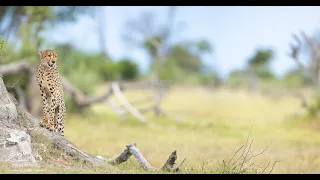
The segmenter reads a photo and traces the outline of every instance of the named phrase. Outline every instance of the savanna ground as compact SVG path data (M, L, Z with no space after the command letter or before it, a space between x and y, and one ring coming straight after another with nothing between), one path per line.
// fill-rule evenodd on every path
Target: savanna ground
M220 173L218 163L223 160L228 161L241 146L245 143L251 127L250 141L254 139L251 149L258 154L268 146L267 150L253 161L267 165L270 161L270 165L266 171L268 174L274 161L281 161L275 165L272 173L320 173L320 125L317 121L297 118L305 112L301 107L298 99L288 96L277 98L273 98L262 96L256 93L250 95L245 90L229 90L225 89L211 90L199 87L186 87L178 86L171 88L161 106L168 112L169 117L156 118L151 111L147 116L149 124L142 124L130 116L123 123L114 112L104 105L98 104L92 107L90 112L85 115L71 114L67 115L65 137L80 148L92 154L102 156L106 158L119 154L127 144L136 143L139 149L151 165L155 167L161 167L172 151L177 150L178 157L177 164L187 157L182 167L188 173ZM37 173L109 173L102 168L98 169L83 168L53 168L49 166L28 171ZM128 161L116 167L130 173L149 173L141 169L135 159L131 157ZM134 100L151 93L151 91L142 90L125 93L129 100ZM96 94L102 93L107 86L103 85ZM10 171L0 168L5 173L17 173Z

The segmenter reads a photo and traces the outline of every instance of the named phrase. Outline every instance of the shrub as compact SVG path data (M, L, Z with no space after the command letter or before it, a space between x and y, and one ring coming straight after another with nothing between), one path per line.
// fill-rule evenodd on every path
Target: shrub
M117 70L120 76L123 80L133 80L137 78L139 74L138 64L137 66L137 64L133 62L128 59L121 59L121 60L117 62Z

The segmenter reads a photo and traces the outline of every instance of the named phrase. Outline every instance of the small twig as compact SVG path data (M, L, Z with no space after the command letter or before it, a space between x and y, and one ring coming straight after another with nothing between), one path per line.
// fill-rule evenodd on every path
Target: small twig
M257 173L259 169L263 167L264 163L262 161L259 165L258 164L256 169L254 169L254 173L255 171Z
M246 154L243 159L243 161L240 167L240 171L242 169L243 165L247 162L246 159L250 151L253 141L253 138L249 146L249 148Z
M252 163L245 169L244 170L250 169L252 166L258 167L255 169L253 168L255 167L251 168L255 171L252 172L258 172L258 170L262 165L263 167L263 162L262 162L258 165L254 164L256 163Z
M184 163L186 159L185 157L184 159L178 167L178 168L182 168L181 167Z
M263 154L270 146L269 144L263 151L255 155L253 155L253 157L257 157L259 155ZM269 143L272 144L272 143L273 142Z
M248 157L247 159L244 163L244 164L248 162L254 158L252 155L249 159ZM249 154L251 155L254 151L252 150Z
M204 173L205 166L212 162L214 160L209 160L211 161L203 161L202 164L202 170ZM224 161L223 160L223 162L224 162Z
M273 164L272 168L269 173L270 174L272 172L274 167L277 162L281 162L279 161L275 161Z
M238 162L243 156L245 152L246 148L247 147L249 138L251 134L252 126L251 127L249 133L247 137L246 143L245 143L243 152L239 158L230 166L232 166Z
M263 169L262 173L264 173L267 168L269 167L270 162L270 160L264 169Z
M228 162L228 164L232 161L235 156L244 146L243 144L236 152ZM224 161L223 160L223 162L224 162Z

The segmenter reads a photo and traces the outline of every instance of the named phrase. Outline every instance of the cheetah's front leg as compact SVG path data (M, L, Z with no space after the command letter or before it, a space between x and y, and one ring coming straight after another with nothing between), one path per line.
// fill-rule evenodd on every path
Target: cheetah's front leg
M47 96L44 90L44 89L41 88L40 90L41 90L42 103L43 105L42 112L43 110L42 120L40 122L40 126L42 127L46 127L48 122L47 115L48 109L48 105Z
M52 95L51 100L49 115L49 120L47 128L51 131L55 131L55 117L56 101L55 99Z

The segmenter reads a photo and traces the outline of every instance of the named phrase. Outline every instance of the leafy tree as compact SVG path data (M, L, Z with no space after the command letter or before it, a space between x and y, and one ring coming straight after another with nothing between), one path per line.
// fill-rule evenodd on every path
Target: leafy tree
M268 66L273 58L274 54L272 50L268 49L258 49L250 59L249 57L248 63L250 67L264 67Z
M196 43L197 51L199 55L202 54L207 53L211 53L213 52L213 48L211 44L206 40L202 39L203 40L200 40Z
M183 45L179 44L177 45L173 45L170 49L169 54L168 56L172 58L167 60L173 60L175 65L176 64L178 67L187 72L200 72L202 67L201 60L200 62L200 57L192 53L189 48Z
M248 67L251 72L252 73L256 76L261 79L274 79L275 77L274 75L271 71L269 66L274 56L274 52L270 49L257 49L254 54L248 61Z
M44 21L47 23L55 24L56 23L63 23L72 21L76 20L78 14L91 14L93 11L93 7L83 6L0 6L0 34L9 35L16 35L19 31L20 24L27 19L31 21ZM41 18L46 17L46 20Z
M125 58L118 61L117 66L119 74L123 80L133 80L137 78L139 74L139 70L138 65L131 60Z

